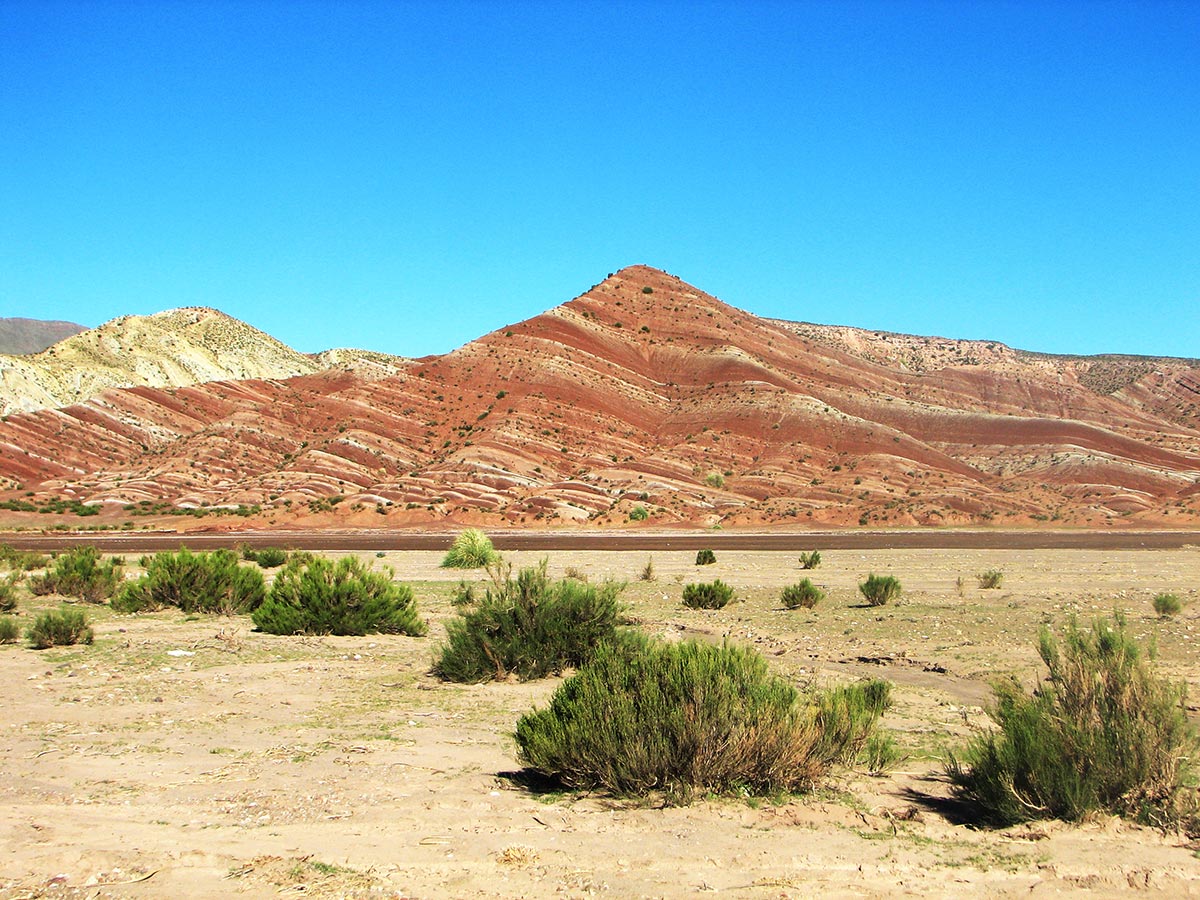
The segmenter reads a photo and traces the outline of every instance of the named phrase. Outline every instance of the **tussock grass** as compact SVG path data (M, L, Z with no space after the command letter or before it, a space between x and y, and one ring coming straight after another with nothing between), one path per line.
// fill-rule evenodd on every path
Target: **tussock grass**
M898 579L892 576L878 576L871 573L864 582L859 584L859 590L869 605L874 606L884 605L898 597L901 592L901 585Z
M464 569L483 568L498 562L499 557L491 541L483 531L473 528L465 530L457 536L442 561L441 568L460 568Z
M1186 715L1184 685L1167 683L1155 674L1147 656L1128 632L1123 617L1112 623L1099 619L1086 629L1071 620L1060 639L1043 626L1038 651L1050 674L1032 695L1014 680L997 683L994 715L1000 731L978 737L958 756L952 756L947 771L958 793L976 804L983 822L1003 826L1034 819L1055 818L1077 821L1099 811L1163 827L1187 821L1195 828L1197 806L1194 788L1199 741Z
M836 695L802 696L788 683L770 673L763 658L751 648L691 642L668 644L632 635L620 642L601 645L593 659L559 687L546 709L533 711L518 720L515 735L520 761L540 775L569 788L604 791L619 796L642 796L658 790L683 803L698 793L772 794L810 790L840 761L854 757L870 737L888 693L872 683L840 689Z
M821 553L817 550L800 554L799 561L802 569L807 570L811 570L816 568L820 565L821 559Z
M825 598L825 592L814 584L810 579L806 578L797 584L786 586L781 593L781 601L787 609L805 608L813 608Z

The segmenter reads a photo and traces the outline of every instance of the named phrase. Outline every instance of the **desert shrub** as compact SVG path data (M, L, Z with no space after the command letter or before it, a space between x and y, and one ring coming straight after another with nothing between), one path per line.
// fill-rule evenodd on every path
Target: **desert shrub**
M977 575L978 584L980 589L999 589L1002 585L1004 575L1002 571L994 569L990 569Z
M17 605L18 593L18 587L22 579L21 573L13 573L3 579L0 579L0 612L9 612L15 609Z
M1160 593L1153 598L1152 605L1155 612L1160 618L1166 618L1178 614L1182 608L1182 601L1177 595L1170 593Z
M698 792L767 794L811 789L837 760L850 755L846 742L859 747L874 728L876 719L862 718L852 723L836 719L849 705L800 695L789 683L771 674L763 658L751 648L693 642L670 644L632 636L617 644L602 644L592 660L559 687L547 708L530 712L518 721L515 734L520 761L532 770L568 788L598 789L620 796L643 795L659 789L682 801ZM842 689L851 692L880 693L866 686Z
M695 562L696 565L708 565L716 563L716 557L714 552L710 549L702 549L698 551Z
M859 584L859 589L869 605L874 606L884 605L899 596L901 592L901 585L898 579L892 576L878 576L871 573L864 582Z
M49 558L43 554L30 551L25 551L16 549L7 544L0 544L0 565L13 571L28 571L45 567L49 563Z
M288 560L288 552L282 549L273 547L259 549L255 553L254 560L262 569L276 568L285 564Z
M812 608L825 598L825 592L814 584L810 579L805 578L799 583L785 587L781 594L781 601L787 609L806 608Z
M639 573L639 580L648 582L656 580L653 558L649 556L646 563Z
M584 582L588 581L589 577L585 571L575 566L568 566L564 571L564 577Z
M538 567L523 569L515 578L495 567L493 582L475 608L447 624L447 638L434 669L443 680L470 683L505 679L511 675L523 680L540 678L586 662L601 641L613 639L621 609L618 598L625 584L610 581L595 585L568 579L553 581L548 577L544 560Z
M816 568L820 565L821 559L821 553L817 550L809 552L801 553L799 557L799 561L802 569L807 570L811 570Z
M80 643L91 644L94 639L93 630L88 626L86 616L82 610L65 607L58 611L48 611L39 615L26 631L26 638L33 649L44 649L56 646L66 646Z
M451 596L451 604L457 608L476 605L478 599L474 585L469 583L461 579Z
M395 633L417 636L425 633L427 625L417 614L416 604L411 588L392 580L392 571L379 572L370 570L356 557L346 556L336 562L320 557L302 566L289 566L278 574L267 597L252 613L253 622L262 631L278 635L307 634L362 635L369 633Z
M629 512L628 517L630 521L644 521L648 519L649 513L645 506L637 505Z
M104 562L94 546L78 546L53 559L44 575L31 577L30 588L35 595L57 594L76 597L87 602L100 602L112 596L121 578L121 567L113 560Z
M229 615L250 613L261 604L265 595L265 584L262 574L256 569L240 566L237 554L227 549L196 553L183 548L176 552L165 551L156 554L147 561L145 573L138 581L125 583L113 598L111 607L120 612L154 611L168 607L177 607L185 612L197 612Z
M440 565L447 568L483 568L497 561L498 556L491 541L483 531L471 528L465 530L457 536Z
M684 604L690 608L709 609L721 609L734 599L734 589L718 579L710 583L690 583L684 586L682 598Z
M1154 673L1149 662L1118 615L1114 624L1099 619L1086 629L1071 620L1059 640L1043 626L1037 649L1050 674L1031 695L1014 679L997 683L994 716L1000 731L978 736L958 758L952 755L947 771L958 793L978 805L983 821L1002 826L1039 818L1078 820L1097 811L1132 818L1147 824L1166 825L1194 815L1193 773L1200 744L1185 712L1185 685L1167 683Z
M725 484L724 476L718 472L710 472L704 479L706 485L716 488L723 488Z
M0 644L16 643L20 635L20 627L18 621L13 617L5 616L0 618Z

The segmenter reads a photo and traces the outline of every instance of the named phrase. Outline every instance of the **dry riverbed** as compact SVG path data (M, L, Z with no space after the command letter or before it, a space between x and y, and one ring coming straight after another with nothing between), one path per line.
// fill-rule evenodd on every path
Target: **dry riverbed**
M945 752L988 724L989 679L1010 671L1031 683L1041 673L1034 647L1038 626L1125 611L1136 634L1157 640L1161 669L1200 696L1200 548L1175 550L828 550L819 570L801 573L794 553L724 550L713 567L696 568L694 552L556 551L547 554L551 573L626 580L628 612L642 629L669 637L752 642L780 674L800 684L824 684L869 674L895 681L895 705L885 720L908 757L882 778L844 771L816 794L772 802L719 798L681 807L615 802L603 797L530 793L511 777L518 767L510 734L520 714L547 701L560 679L527 684L447 685L427 674L461 574L438 569L440 553L417 551L360 554L412 584L431 627L428 637L284 638L255 633L248 618L187 617L177 612L128 617L90 606L95 644L33 652L22 645L0 647L0 674L7 689L0 757L0 898L301 896L328 897L686 897L709 892L740 898L1040 895L1050 893L1200 895L1200 860L1185 838L1106 819L1077 826L1048 823L996 832L975 829L940 775ZM741 601L720 611L692 611L680 605L681 583L718 578L736 587ZM869 572L897 575L905 587L899 603L879 608L863 607L854 586ZM782 609L778 591L806 575L828 588L830 597L813 611ZM1154 618L1149 599L1164 590L1185 598L1184 612L1170 621ZM974 576L990 568L1005 572L1001 589L981 591ZM19 607L23 623L58 599L24 597ZM523 551L504 554L517 567L536 563L544 554ZM651 556L656 580L637 580Z

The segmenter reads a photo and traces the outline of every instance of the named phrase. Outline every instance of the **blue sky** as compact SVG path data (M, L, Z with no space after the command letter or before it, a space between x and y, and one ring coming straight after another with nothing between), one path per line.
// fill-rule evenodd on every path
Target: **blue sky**
M758 315L943 336L996 339L1024 349L1077 353L1120 352L1200 357L1200 2L548 3L4 2L0 4L0 315L74 320L83 324L186 305L214 305L306 351L353 345L411 356L439 352L568 300L623 265L647 262Z

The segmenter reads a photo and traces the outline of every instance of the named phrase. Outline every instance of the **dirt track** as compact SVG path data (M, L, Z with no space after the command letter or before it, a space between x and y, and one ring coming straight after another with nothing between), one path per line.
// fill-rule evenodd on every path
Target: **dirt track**
M1173 549L1200 544L1200 531L945 531L712 532L600 532L523 530L519 531L488 531L497 550L538 550L655 551L712 549L777 551L919 549L958 550L1108 550ZM255 547L278 546L319 551L440 550L449 547L457 531L257 531L253 532L187 533L168 532L49 534L14 533L0 536L0 541L20 549L47 551L65 549L78 544L92 544L105 553L150 552L184 546L197 551L245 544Z

